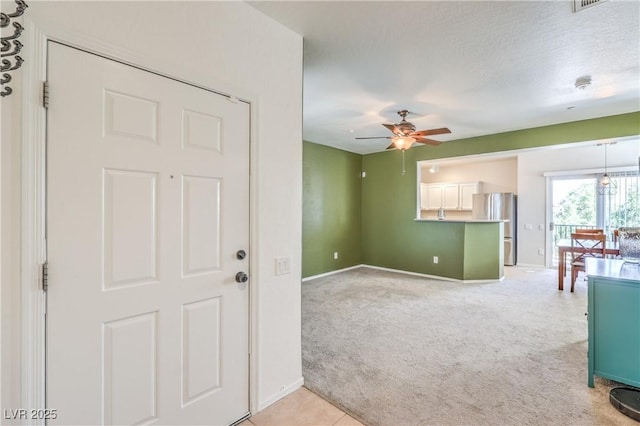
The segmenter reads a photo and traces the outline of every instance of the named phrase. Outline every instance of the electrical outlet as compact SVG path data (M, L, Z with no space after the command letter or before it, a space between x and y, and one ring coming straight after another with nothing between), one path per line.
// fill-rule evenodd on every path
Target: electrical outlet
M544 230L545 228L544 224L539 224L538 227L539 230Z
M543 256L544 254L544 249L538 249L538 255L539 255Z
M334 259L336 259L336 261L339 257L339 256L338 252L334 252L334 256L333 254Z
M438 256L434 256L433 258L433 262L434 264L438 264L439 260Z
M531 224L525 224L524 227L525 230L531 230L533 229L533 225Z

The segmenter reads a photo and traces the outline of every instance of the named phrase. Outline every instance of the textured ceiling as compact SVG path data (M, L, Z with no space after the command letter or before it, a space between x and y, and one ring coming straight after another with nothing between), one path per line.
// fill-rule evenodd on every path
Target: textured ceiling
M398 123L397 110L408 109L412 114L407 117L420 130L447 126L453 133L433 138L445 141L636 111L640 110L640 2L636 0L609 0L574 14L571 1L260 1L247 3L304 37L304 93L303 132L305 140L364 154L384 150L389 140L355 140L355 137L386 136L390 134L380 123ZM582 76L590 76L593 84L584 90L575 89L575 80Z

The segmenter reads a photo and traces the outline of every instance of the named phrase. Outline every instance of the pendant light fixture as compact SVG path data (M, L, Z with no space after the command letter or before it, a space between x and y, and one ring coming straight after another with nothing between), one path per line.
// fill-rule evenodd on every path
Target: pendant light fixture
M603 195L613 195L617 193L617 185L613 179L611 179L607 172L607 147L610 143L603 143L605 152L604 159L604 173L598 180L597 184L597 188L598 194Z

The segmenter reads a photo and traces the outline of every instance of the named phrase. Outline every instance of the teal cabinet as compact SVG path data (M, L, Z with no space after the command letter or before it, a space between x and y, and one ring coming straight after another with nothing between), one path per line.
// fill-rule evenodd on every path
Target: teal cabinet
M588 385L593 388L595 375L640 388L640 266L610 259L602 260L593 259L587 263L586 270L588 277Z

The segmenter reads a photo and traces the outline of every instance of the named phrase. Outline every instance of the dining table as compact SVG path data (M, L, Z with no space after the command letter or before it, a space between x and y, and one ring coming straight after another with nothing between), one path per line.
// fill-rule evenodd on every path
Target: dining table
M574 246L573 247L571 239L560 239L556 245L558 252L558 290L563 291L563 286L564 278L566 274L566 253L583 253L587 251L584 247ZM617 241L606 241L605 246L605 255L615 256L619 256L619 246Z

